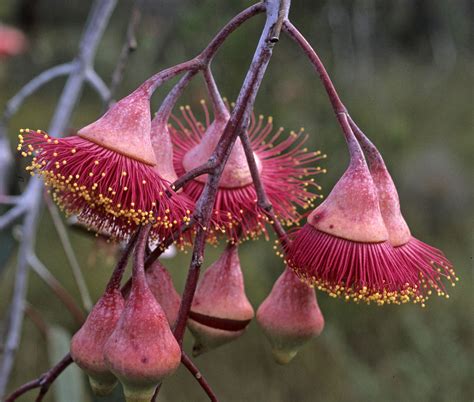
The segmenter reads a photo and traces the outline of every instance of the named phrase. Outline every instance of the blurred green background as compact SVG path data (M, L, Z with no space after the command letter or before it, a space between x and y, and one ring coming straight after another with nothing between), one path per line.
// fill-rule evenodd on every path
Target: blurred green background
M450 293L450 300L432 298L424 310L415 305L381 307L347 304L318 293L319 304L327 322L322 335L302 349L291 365L283 367L274 364L266 340L254 321L242 338L195 360L222 401L447 401L472 401L474 397L472 260L473 86L474 80L472 38L473 5L471 1L419 0L319 0L294 0L290 17L319 52L351 114L381 150L399 190L403 212L415 236L442 249L453 262L461 281ZM255 112L274 116L275 125L295 130L303 125L311 137L309 147L329 154L323 165L329 173L318 179L326 195L347 166L347 154L344 141L317 77L301 52L284 36L277 47L256 102ZM137 35L139 46L131 58L119 94L123 96L156 71L196 55L227 20L251 2L239 0L229 1L147 0L145 13ZM3 0L0 5L0 21L22 28L30 40L28 53L0 61L0 108L26 82L47 67L72 60L91 2L78 0ZM263 20L262 15L249 22L229 39L212 65L223 95L235 100L252 55ZM241 256L248 296L256 309L283 268L280 259L275 256L270 243L262 240L242 245ZM45 338L30 319L26 318L9 390L37 376L50 366ZM88 235L71 231L73 242L94 299L101 294L113 263L109 251ZM19 127L46 128L65 80L59 78L29 99L10 124L12 147ZM79 301L74 281L48 214L43 213L36 250L42 260ZM132 3L124 0L117 7L98 52L95 66L108 82L121 48ZM77 329L70 315L38 277L30 273L28 300L48 324L59 325L71 333ZM206 401L206 396L182 367L177 374L165 382L159 399L163 401ZM70 127L78 128L100 116L102 105L95 94L86 87ZM0 272L0 313L5 319L14 277L15 255ZM183 254L165 262L172 272L177 288L182 289L190 254ZM182 102L196 106L205 93L202 80L198 77L186 92ZM206 253L206 266L216 259L221 250L210 247ZM156 107L172 83L160 90L153 101ZM34 401L34 392L18 400ZM185 349L190 350L192 341L188 333ZM53 392L44 400L55 401ZM27 178L20 168L17 175Z

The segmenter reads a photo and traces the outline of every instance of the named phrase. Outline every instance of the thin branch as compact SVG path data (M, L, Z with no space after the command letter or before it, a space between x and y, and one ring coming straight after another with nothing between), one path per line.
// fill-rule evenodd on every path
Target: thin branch
M159 124L167 124L168 120L175 105L178 99L182 94L184 90L190 82L198 72L196 68L195 70L189 71L184 75L172 89L168 94L161 104L159 109L156 114L155 119L159 121Z
M73 363L71 355L67 354L64 358L53 367L35 380L29 382L23 385L8 396L5 400L5 402L13 402L19 397L29 391L33 389L40 388L40 391L37 397L36 402L41 402L49 389L51 385L55 380L69 365Z
M108 103L110 99L110 90L102 79L94 69L88 69L86 72L86 80L97 93L100 97L104 103Z
M142 229L141 226L132 236L128 242L115 268L108 284L107 285L107 290L118 289L120 286L121 281L130 256L134 248L138 238Z
M10 144L8 139L6 135L6 130L4 126L0 122L0 197L9 192L9 185L11 178L10 172L13 164L13 157L10 148Z
M0 195L0 204L8 205L12 205L19 204L21 200L21 196L16 196Z
M27 98L30 96L40 88L47 83L58 77L72 73L76 67L76 65L73 61L68 63L62 64L51 68L43 72L30 81L19 90L7 103L4 110L2 122L5 124L18 110Z
M0 369L0 398L4 395L7 383L12 369L15 353L19 343L24 314L24 306L27 287L28 267L27 256L33 251L42 201L42 184L40 180L31 179L24 193L25 198L31 203L24 220L22 231L22 241L19 249L15 283L10 312L10 326L6 337L5 348ZM84 81L85 72L92 64L100 40L107 25L112 12L116 4L116 0L96 0L80 42L78 56L74 62L75 67L71 72L60 98L51 122L49 132L54 136L60 136L69 123L72 112L80 96Z
M241 25L250 18L266 9L266 5L262 2L254 5L241 12L227 23L217 34L203 51L195 58L161 71L148 79L142 85L143 88L147 90L150 95L160 86L166 81L185 71L191 71L208 68L207 67L220 47L231 33L233 32ZM272 1L276 0L268 0Z
M5 400L5 402L12 402L24 394L29 391L40 387L39 379L35 379L26 383L21 386L8 396Z
M12 224L19 218L24 214L27 212L26 204L24 203L19 203L9 210L4 214L0 217L0 231L5 229Z
M177 191L189 182L194 179L204 174L209 174L215 169L216 165L214 161L209 161L201 165L188 171L178 178L171 186L173 190Z
M35 254L30 254L27 259L29 264L34 271L48 286L55 293L58 298L66 307L74 318L77 324L80 325L85 321L86 316L74 299L67 290L55 277L38 258Z
M306 39L290 21L286 20L283 25L283 29L294 42L298 44L313 65L320 78L321 81L326 91L335 114L346 138L349 142L354 135L348 122L348 113L346 108L342 102L324 66L319 56Z
M215 402L219 401L217 397L211 388L209 384L202 374L189 357L183 352L182 354L181 361L182 363L194 377L197 380L201 387L206 393L209 397L210 401Z
M207 66L207 68L203 70L203 74L210 99L213 107L214 115L214 119L221 117L227 117L229 113L220 93L211 70L210 66Z
M280 19L285 19L288 12L288 7L283 15L279 13L281 1L267 1L267 19L253 59L228 123L210 159L217 159L218 167L214 173L210 174L201 195L196 204L194 215L200 224L196 231L192 258L179 311L178 318L174 330L174 335L181 345L190 309L196 288L201 266L203 262L205 243L215 198L217 193L219 181L233 145L238 135L245 130L252 107L267 66L271 57L274 44L271 39L276 34L274 30L275 24L278 24Z
M24 311L28 280L29 265L27 261L27 255L32 251L34 244L40 210L39 206L39 197L35 200L35 194L40 194L39 191L35 191L37 185L39 190L43 184L38 180L33 180L31 189L32 201L31 207L25 217L22 229L22 240L20 244L18 255L18 260L12 299L9 312L9 326L4 347L0 371L0 398L4 395L7 384L13 365L15 354L21 339L21 333L24 315Z
M87 312L91 310L93 304L84 276L68 235L67 230L59 214L57 207L54 205L49 197L45 197L48 210L50 214L64 250L69 264L71 268L74 278L80 294L83 306Z
M258 167L256 163L254 154L249 137L248 132L246 130L239 135L245 152L247 161L257 196L257 201L258 205L264 212L278 237L284 251L289 243L288 236L280 221L276 216L272 205L268 198L261 179Z
M193 376L198 382L201 387L209 397L210 401L214 402L218 402L217 397L207 381L199 370L192 361L186 354L183 350L181 357L181 362L186 368ZM160 391L163 383L161 381L156 388L153 396L150 402L155 402Z
M193 60L197 64L186 74L191 74L194 68L201 69L206 69L209 64L220 47L231 33L252 17L266 10L266 6L264 2L259 2L249 7L230 20L217 34L200 54ZM176 191L189 181L203 174L210 173L214 171L217 165L217 160L214 156L207 163L189 171L175 181L172 186ZM190 222L186 225L184 225L163 241L161 245L154 250L148 257L145 264L145 268L151 267L151 265L173 241L176 237L183 233L190 228L197 222L196 217L192 217ZM130 286L130 281L124 286L126 287ZM185 76L180 80L185 81ZM180 82L175 87L179 86ZM170 100L172 95L170 94ZM230 153L230 149L227 151Z
M275 0L267 0L255 4L242 11L228 22L211 41L201 53L199 57L202 58L204 67L210 64L217 51L222 45L229 35L249 19L254 16L265 11L266 9L266 3L270 3Z
M378 161L379 164L383 165L384 163L382 156L376 147L350 116L348 114L348 120L351 127L355 135L365 154L370 157L371 160Z
M126 66L131 53L135 51L137 47L136 31L141 20L142 14L141 8L142 6L142 0L135 0L135 2L128 25L126 34L126 38L121 50L117 63L113 72L111 82L109 88L109 96L105 103L110 106L112 102L112 99L116 92L121 82L122 82Z
M217 187L222 170L237 136L247 122L249 113L265 69L271 54L272 43L268 34L270 29L279 18L276 12L276 0L267 0L270 4L267 21L258 48L257 52L237 103L234 114L226 128L223 137L214 154L214 158L220 161L222 166L209 181L211 185L206 187L202 201L207 197L213 198L209 191L209 187ZM53 118L49 132L54 136L59 136L66 126L76 102L85 79L86 72L90 67L97 48L97 44L107 24L111 12L116 4L116 0L97 0L94 6L80 45L79 56L75 61L77 68L68 80ZM143 84L150 94L165 81L184 71L192 71L206 68L219 48L228 36L232 32L249 18L265 10L265 3L259 3L245 10L232 19L213 39L198 57L160 72L152 77ZM194 282L194 289L187 293L187 300L181 307L181 320L185 323L194 292L199 272L199 268L202 263L202 253L199 259L193 252L193 261L191 265L190 273L198 274L193 281L194 275L189 275L187 283ZM44 380L39 384L41 391L37 401L41 400L52 382L73 360L67 355L63 361L52 369ZM25 222L30 219L36 226L41 199L40 194L41 187L36 186L37 181L30 181L27 191L31 189L32 194L37 202L34 204L36 213L28 213ZM202 250L205 239L205 228L202 223L209 220L213 205L211 201L211 210L199 212L192 220L192 224L198 220L201 225L198 231L200 239L199 246ZM0 379L0 395L2 394L10 373L13 353L8 355L8 361L4 358ZM13 339L14 349L18 343L16 337L9 336L8 339ZM15 326L13 333L18 334L21 324ZM29 232L32 237L36 231L36 227L32 227ZM19 264L18 269L27 267L26 259L23 264ZM6 401L11 402L25 390L19 394L15 392L15 397ZM33 241L26 243L31 251ZM20 301L24 302L24 296L16 296ZM25 387L30 390L33 383L29 383ZM182 231L187 230L190 225L179 229ZM161 250L165 248L168 240L163 243ZM147 266L152 261L148 257ZM18 303L11 303L17 308Z

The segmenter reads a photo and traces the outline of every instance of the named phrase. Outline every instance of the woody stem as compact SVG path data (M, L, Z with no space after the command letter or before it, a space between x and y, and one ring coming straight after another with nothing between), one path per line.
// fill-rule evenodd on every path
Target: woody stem
M132 236L128 242L118 262L108 283L106 288L106 292L110 292L114 290L119 289L121 281L131 253L136 243L143 228L140 227Z
M267 4L267 19L252 62L229 120L219 141L210 159L217 162L215 171L210 174L202 193L196 204L194 216L199 224L197 227L192 258L181 303L177 322L174 329L174 335L181 345L184 334L187 320L196 288L201 266L203 262L205 243L214 203L218 189L219 181L235 140L246 128L256 95L271 57L275 39L279 34L279 30L274 28L279 26L280 19L285 19L289 8L289 3L285 2L286 8L284 13L279 12L283 1L269 0Z
M147 90L150 97L156 89L166 81L185 71L191 72L205 69L209 65L217 51L231 33L251 17L264 11L266 7L264 1L251 6L240 13L228 22L217 34L199 55L192 59L169 68L161 71L150 78L142 84L142 87Z
M326 69L319 56L306 39L290 21L286 20L283 25L283 29L294 42L298 44L313 65L318 74L328 96L333 109L336 115L350 148L354 148L354 134L348 121L348 113L346 108L342 102L334 86ZM355 147L357 152L357 147Z
M247 161L257 195L257 201L258 205L264 212L278 237L279 240L284 250L289 243L288 235L287 234L281 223L276 216L272 205L268 198L262 182L250 140L247 130L240 134L240 138L244 149Z

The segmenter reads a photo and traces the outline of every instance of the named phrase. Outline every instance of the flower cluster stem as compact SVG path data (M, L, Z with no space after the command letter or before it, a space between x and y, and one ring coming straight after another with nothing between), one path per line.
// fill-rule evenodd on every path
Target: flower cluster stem
M187 320L196 288L204 255L205 244L215 198L218 190L219 181L235 140L246 128L251 110L256 96L272 54L273 47L275 43L274 38L280 34L274 30L287 16L290 3L285 1L286 7L285 13L280 13L282 1L270 0L266 4L267 18L252 62L229 120L217 145L210 159L217 161L216 171L209 175L208 179L201 195L197 202L194 215L198 223L192 256L178 317L174 330L175 337L181 345L182 343Z

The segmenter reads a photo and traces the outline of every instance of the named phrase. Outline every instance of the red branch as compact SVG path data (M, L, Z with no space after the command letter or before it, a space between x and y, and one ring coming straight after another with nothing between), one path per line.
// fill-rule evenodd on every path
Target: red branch
M194 364L190 358L183 352L181 360L182 363L194 377L198 382L209 397L210 401L214 402L218 401L217 397L214 393L210 386L199 370Z
M271 48L275 40L275 28L273 24L272 29L273 35L264 43L259 43L259 50L267 49L265 56L257 60L257 66L253 63L251 67L251 80L247 79L243 86L247 85L245 96L240 100L240 108L226 129L223 138L216 149L214 160L203 166L196 168L177 180L174 186L177 190L188 181L204 173L214 173L211 177L214 182L213 186L217 189L219 179L236 137L243 128L252 105L265 68L271 54ZM262 1L248 8L237 15L215 36L204 50L195 58L164 70L156 74L141 85L148 90L149 96L164 82L185 71L191 76L196 72L207 68L217 51L231 33L251 17L267 9ZM29 382L20 387L7 398L5 402L12 402L21 395L30 390L40 388L37 401L41 401L52 383L68 365L72 363L72 357L68 354L55 366L37 379ZM205 213L197 213L189 224L178 229L177 233L182 233L198 221L201 223L198 233L203 249L205 240L205 231L201 222L209 221L213 203L213 197L210 197L207 203L210 207L205 208ZM112 276L108 286L116 286L119 282L126 265L126 261L136 239L134 235L129 243ZM210 387L189 358L183 356L183 363L192 373L212 400L217 400ZM154 260L173 242L171 237L162 243L147 259L145 266L149 267ZM183 334L189 308L195 290L187 293L185 306L186 314L181 313L181 325ZM189 279L197 271L194 269L190 269ZM130 285L130 280L122 289L124 293ZM182 334L177 338L182 340ZM200 258L199 266L203 262ZM194 280L197 282L197 275Z
M33 389L40 388L39 394L36 399L36 402L41 402L49 389L51 385L55 380L73 361L71 355L67 354L64 358L53 367L43 374L38 378L23 385L16 390L5 399L5 402L12 402L25 393Z
M267 19L258 46L230 118L214 151L209 160L218 162L215 171L210 174L201 195L196 204L194 216L199 224L196 233L192 258L183 294L178 317L174 330L175 337L181 345L190 309L196 288L204 255L205 242L220 178L237 136L246 130L250 113L267 66L271 57L274 44L280 32L275 30L286 17L288 8L281 14L282 4L287 2L268 1L267 6Z
M348 121L349 116L346 108L342 102L334 86L326 69L319 56L306 39L290 21L286 20L283 25L283 29L294 42L298 44L313 65L319 76L329 98L331 104L347 141L350 142L354 135Z

